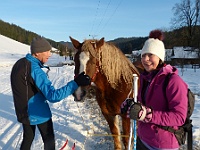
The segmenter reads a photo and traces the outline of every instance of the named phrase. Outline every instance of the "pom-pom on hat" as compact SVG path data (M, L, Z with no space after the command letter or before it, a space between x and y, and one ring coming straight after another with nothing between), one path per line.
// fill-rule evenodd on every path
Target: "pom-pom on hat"
M36 37L32 40L30 48L31 50L31 54L33 54L47 51L51 50L52 46L50 44L45 38L39 36L37 37Z
M164 62L165 56L165 50L164 43L162 41L164 38L163 33L159 30L155 30L151 31L149 35L149 39L147 40L146 41L142 49L141 54L141 58L143 54L148 53L153 54L157 56Z

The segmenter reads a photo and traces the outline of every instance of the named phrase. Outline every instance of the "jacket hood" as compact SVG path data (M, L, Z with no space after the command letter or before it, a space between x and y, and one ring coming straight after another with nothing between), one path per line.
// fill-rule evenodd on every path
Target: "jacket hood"
M178 74L178 71L176 67L175 69L175 67L170 65L170 64L166 65L162 68L162 70L161 75L162 73L165 74L170 74L168 73L174 74Z

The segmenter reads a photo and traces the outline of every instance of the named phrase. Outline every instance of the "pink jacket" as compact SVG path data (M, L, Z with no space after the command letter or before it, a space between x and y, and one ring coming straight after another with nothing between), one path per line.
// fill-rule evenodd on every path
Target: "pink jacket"
M145 95L145 103L143 99L143 104L148 107L152 108L153 112L153 116L150 123L146 123L139 121L138 126L138 136L145 142L149 145L158 148L178 148L179 146L175 136L171 133L160 128L156 125L168 126L172 126L176 129L183 124L186 118L187 110L187 85L181 78L178 74L178 70L170 65L167 65L162 68L159 71L152 79L148 87L147 91ZM145 79L146 81L149 75L140 74L140 84L141 86L138 92L138 101L142 102L142 93L143 83ZM166 88L166 92L167 100L165 97L164 89L163 91L165 77L169 73L173 73L169 80L168 86Z

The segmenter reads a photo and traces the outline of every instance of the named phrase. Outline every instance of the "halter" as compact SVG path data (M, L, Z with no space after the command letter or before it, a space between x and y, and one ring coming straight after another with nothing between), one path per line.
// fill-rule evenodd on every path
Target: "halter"
M94 80L94 79L99 71L99 68L96 63L96 70L91 79L92 83Z
M94 47L95 50L96 48L96 42L95 41L91 41L91 45L92 43Z
M99 71L99 67L97 57L96 57L91 54L92 56L96 58L96 63L95 72L91 78L91 82L93 82L96 76ZM96 51L97 48L96 43L97 42L93 41L91 43ZM79 75L78 74L73 77L75 78ZM91 53L91 52L90 51L90 53Z
M95 71L96 70L91 79L91 81L94 81L94 79L99 71L99 66L97 62L98 62L97 59L97 57L95 57L96 59L96 65L95 69L96 67ZM95 41L91 41L91 43L96 51L97 47L97 46ZM94 56L93 55L93 57L94 57Z

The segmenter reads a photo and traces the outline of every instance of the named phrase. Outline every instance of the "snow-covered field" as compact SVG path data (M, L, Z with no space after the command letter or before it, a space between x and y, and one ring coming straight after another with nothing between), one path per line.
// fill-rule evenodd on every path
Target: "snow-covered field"
M69 95L69 97L57 103L51 104L50 105L52 111L56 142L56 149L60 149L68 138L68 144L65 149L70 150L75 142L75 149L78 150L113 150L112 137L110 136L105 136L110 133L107 125L94 98L90 98L87 102L82 103L78 103L74 102L73 97ZM19 58L24 57L27 52L29 52L29 46L20 43L0 35L0 149L5 150L14 150L19 149L22 139L22 129L21 125L17 122L14 109L11 89L10 84L10 73L12 66ZM195 149L200 149L200 88L200 82L199 78L200 74L200 69L197 69L196 72L190 68L186 68L183 70L179 69L181 77L187 82L190 88L196 95L196 103L194 112L192 116L193 122L193 136L194 144ZM73 72L74 66L65 66L61 67L50 67L51 71L49 73L49 77L55 87L58 88L64 85L69 81L73 79ZM38 150L43 149L42 139L37 129L36 134L34 141L32 145L32 150ZM49 65L57 63L64 62L64 58L53 54L51 58L48 62Z

